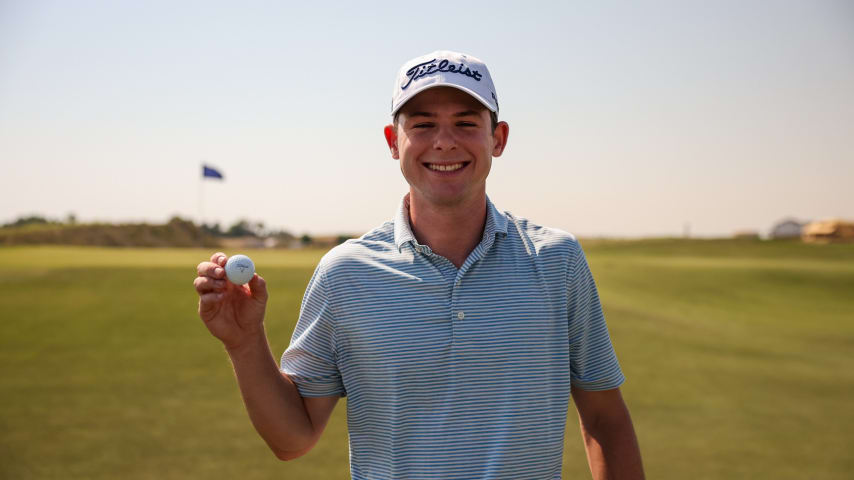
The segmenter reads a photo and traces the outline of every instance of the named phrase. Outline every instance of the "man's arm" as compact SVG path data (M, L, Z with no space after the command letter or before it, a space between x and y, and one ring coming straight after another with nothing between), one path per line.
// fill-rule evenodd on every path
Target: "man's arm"
M295 385L287 375L280 372L269 348L266 337L261 337L253 348L238 350L228 350L247 411L256 430L279 459L286 460L297 458L310 451L319 439L339 398L338 396L328 397L301 397Z
M234 285L226 280L224 269L226 255L218 251L208 262L200 262L194 285L199 295L199 314L209 331L223 343L232 361L242 396L253 425L279 459L288 460L308 452L318 440L339 397L303 398L289 377L280 373L269 347L263 322L268 297L265 280L256 273L247 285Z
M640 480L644 479L640 451L630 415L621 395L619 388L601 391L585 391L578 388L572 388L572 395L579 417L582 436L584 441L591 473L595 480Z

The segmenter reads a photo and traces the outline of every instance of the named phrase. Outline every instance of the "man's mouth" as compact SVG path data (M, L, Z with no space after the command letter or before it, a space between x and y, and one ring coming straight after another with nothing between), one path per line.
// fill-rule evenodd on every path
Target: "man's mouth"
M464 167L471 162L458 162L460 163L444 164L439 164L429 163L425 164L428 168L434 171L445 172L450 172L458 170Z

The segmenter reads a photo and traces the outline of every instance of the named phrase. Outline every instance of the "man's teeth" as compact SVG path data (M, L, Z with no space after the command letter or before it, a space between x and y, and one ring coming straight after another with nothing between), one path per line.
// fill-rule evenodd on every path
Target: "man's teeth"
M440 171L453 171L462 168L463 163L459 163L455 164L444 165L434 164L428 164L428 167L433 170Z

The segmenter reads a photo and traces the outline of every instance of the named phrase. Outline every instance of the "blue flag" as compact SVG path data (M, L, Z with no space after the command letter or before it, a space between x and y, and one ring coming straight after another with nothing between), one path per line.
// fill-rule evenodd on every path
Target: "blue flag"
M221 172L214 168L203 165L203 178L208 178L225 179Z

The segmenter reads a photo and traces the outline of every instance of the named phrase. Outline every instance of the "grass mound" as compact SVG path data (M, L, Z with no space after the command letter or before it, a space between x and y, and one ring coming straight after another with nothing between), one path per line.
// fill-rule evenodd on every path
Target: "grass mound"
M4 228L0 229L0 245L10 246L17 245L62 245L128 247L216 247L220 242L189 221L178 218L174 218L167 223L162 225L152 224L69 224L47 223Z

